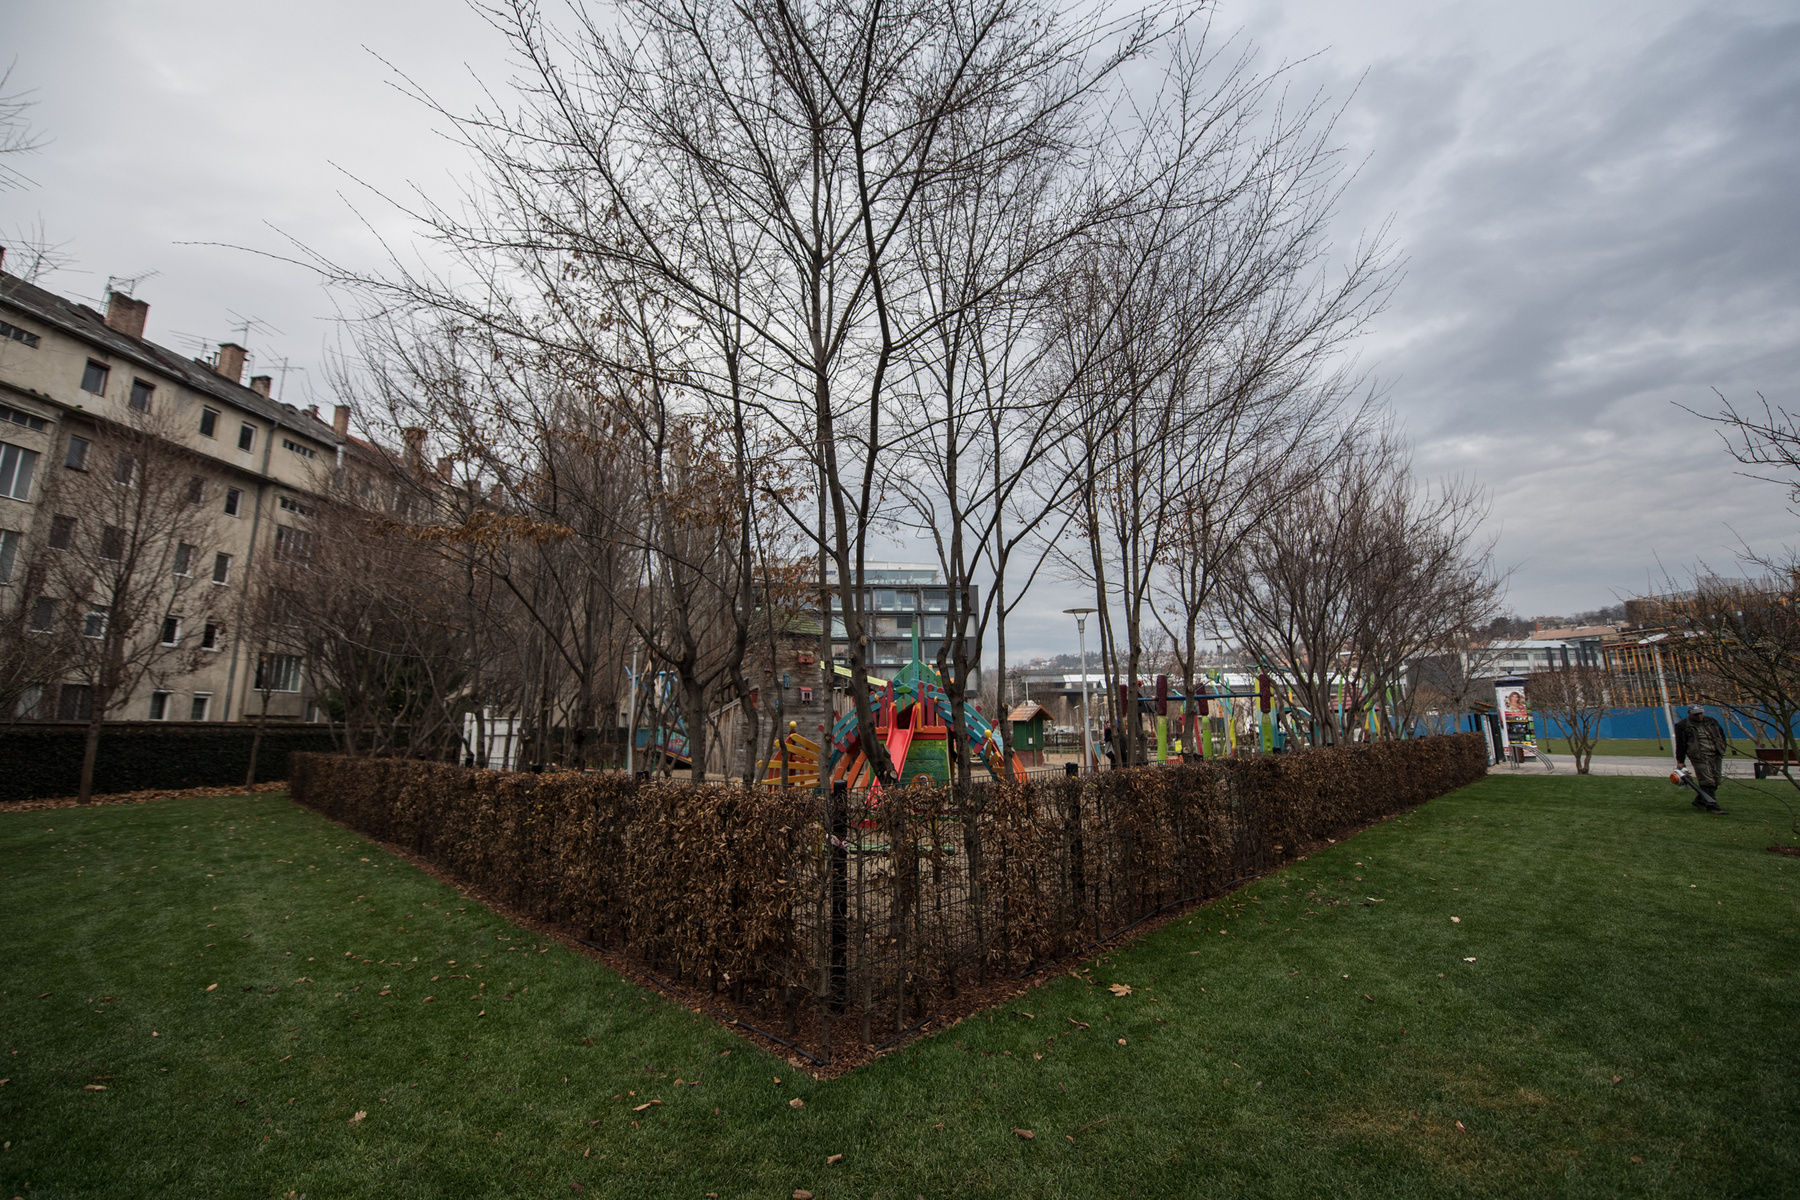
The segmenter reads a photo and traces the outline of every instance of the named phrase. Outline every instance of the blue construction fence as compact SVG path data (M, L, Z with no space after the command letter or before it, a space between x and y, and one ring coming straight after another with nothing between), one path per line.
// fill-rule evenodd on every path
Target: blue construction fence
M1599 736L1603 739L1669 739L1671 735L1663 709L1659 707L1634 707L1615 711L1601 718ZM1728 710L1717 706L1705 706L1707 712L1724 726L1731 737L1751 739L1755 734L1741 719ZM1562 722L1547 714L1533 712L1534 729L1540 738L1558 738L1567 736ZM1679 722L1686 713L1686 707L1678 707L1673 710L1674 719Z

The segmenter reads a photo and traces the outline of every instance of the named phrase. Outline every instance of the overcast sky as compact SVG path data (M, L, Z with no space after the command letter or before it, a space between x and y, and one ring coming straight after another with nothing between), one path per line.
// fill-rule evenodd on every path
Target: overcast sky
M1338 230L1346 241L1388 219L1408 273L1360 355L1379 378L1425 474L1467 474L1491 490L1499 560L1513 570L1509 607L1525 616L1596 608L1701 561L1730 570L1739 537L1767 550L1797 540L1780 489L1740 478L1708 426L1675 406L1715 409L1714 387L1735 401L1793 403L1800 362L1800 12L1783 3L1393 0L1389 3L1223 0L1214 27L1255 40L1269 63L1306 58L1295 79L1348 103L1340 132L1359 170ZM261 372L288 360L284 399L329 403L320 362L334 336L330 298L303 269L204 242L284 249L279 230L347 263L376 266L382 237L404 248L410 230L357 184L446 194L471 167L420 106L395 89L389 62L453 105L472 94L471 76L504 83L504 50L478 18L449 0L311 1L303 5L0 0L15 90L32 89L46 148L18 164L32 186L0 193L0 241L38 225L74 262L40 282L95 303L110 277L159 272L136 287L151 306L148 336L192 354L254 317L248 340ZM1073 649L1073 631L1056 611L1079 600L1049 586L1008 633L1018 655Z

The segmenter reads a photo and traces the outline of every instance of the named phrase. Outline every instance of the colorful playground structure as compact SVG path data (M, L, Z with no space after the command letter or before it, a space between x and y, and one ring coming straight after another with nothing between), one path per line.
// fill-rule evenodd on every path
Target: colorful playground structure
M883 742L901 784L926 783L947 784L951 781L954 744L951 709L937 670L916 656L871 699L876 702L875 736ZM824 746L790 728L771 761L757 764L766 784L781 784L784 767L788 786L812 787L823 778L834 784L843 783L850 789L879 791L879 782L861 743L854 708L837 719ZM1023 763L1001 746L998 734L974 705L964 711L973 755L995 778L1026 778Z

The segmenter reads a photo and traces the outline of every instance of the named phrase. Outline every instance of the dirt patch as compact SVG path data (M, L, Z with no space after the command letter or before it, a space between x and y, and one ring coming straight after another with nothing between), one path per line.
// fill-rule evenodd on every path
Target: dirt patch
M1767 847L1768 852L1779 855L1800 858L1800 846L1771 845Z
M215 787L172 790L150 790L95 796L88 802L88 806L129 804L172 799L233 797L242 795L284 792L288 789L287 781L271 781L248 786ZM82 807L76 797L61 797L12 802L0 805L0 813L15 812L27 812Z

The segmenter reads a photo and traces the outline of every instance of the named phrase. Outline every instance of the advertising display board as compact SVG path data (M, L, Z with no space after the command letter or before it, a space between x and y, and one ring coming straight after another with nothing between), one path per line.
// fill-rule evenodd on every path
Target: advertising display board
M1525 692L1525 680L1517 677L1505 677L1495 681L1496 707L1501 719L1504 743L1507 748L1517 747L1519 757L1534 761L1537 757L1535 732Z

